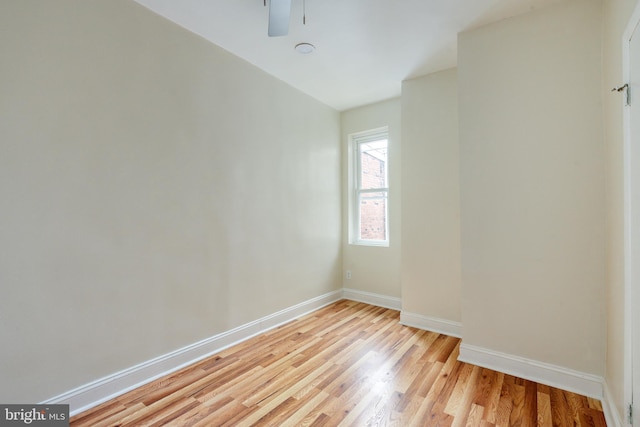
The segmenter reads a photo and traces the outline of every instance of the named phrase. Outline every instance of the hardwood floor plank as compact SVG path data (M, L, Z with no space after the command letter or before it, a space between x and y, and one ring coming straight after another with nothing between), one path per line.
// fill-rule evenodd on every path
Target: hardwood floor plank
M517 384L517 378L515 383L510 386L510 397L512 401L511 414L509 420L509 426L521 426L523 427L528 426L526 413L524 413L525 409L525 386L523 385Z
M575 424L580 424L580 416L581 410L588 407L588 402L586 397L570 392L566 391L564 392L568 404L571 415Z
M429 347L425 355L427 357L426 361L432 362L436 362L440 357L440 353L442 352L445 345L448 337L442 334L438 334L435 339Z
M326 399L319 403L317 407L311 411L318 414L323 414L328 417L323 425L330 426L335 426L340 423L343 418L349 412L351 408L342 404L342 399L330 394Z
M536 382L529 381L525 381L524 388L525 392L524 397L523 420L523 426L536 427L538 417L537 386Z
M456 361L451 372L449 373L443 373L439 379L443 382L442 386L439 390L433 409L434 412L442 413L446 413L446 406L454 390L457 380L461 374L461 372L469 366L472 371L477 367L465 364ZM438 382L435 383L434 388L438 386Z
M509 426L509 421L511 416L511 412L513 407L513 401L511 396L512 388L515 384L510 380L510 376L505 375L503 379L503 384L501 389L501 393L496 413L494 417L495 419L495 424L498 426Z
M234 403L234 399L228 396L219 395L217 399L210 399L200 405L197 410L188 412L175 419L174 424L182 426L191 426L195 425L205 418L219 411L223 410L228 405Z
M372 407L368 411L364 411L360 418L355 421L353 425L374 426L392 426L396 425L401 426L398 422L398 417L394 409L400 399L402 398L403 394L390 388L388 388L380 394Z
M186 375L179 376L172 382L162 385L146 394L142 395L139 400L146 406L148 406L156 402L161 399L181 390L206 376L205 372L199 369L189 373L185 373ZM136 402L137 400L132 401Z
M215 376L215 373L210 376L204 377L207 379L199 384L202 386L195 388L191 388L190 395L200 401L205 401L219 394L222 387L224 387L225 394L230 395L234 392L236 388L241 388L246 387L246 383L245 379L254 377L265 369L260 366L256 366L249 370L243 370L241 375L233 376L225 376L226 382L222 382L220 378Z
M128 408L116 399L105 404L93 408L86 411L80 415L76 416L75 419L78 426L85 426L84 421L89 419L89 423L97 423L109 418L111 416L120 414Z
M469 421L474 420L474 425L477 425L481 421L484 408L478 405L473 405L473 400L476 393L475 385L477 385L481 367L471 365L473 368L469 377L463 389L458 391L458 384L456 384L456 389L454 389L454 395L456 392L461 393L461 398L458 398L458 403L454 413L447 412L445 407L445 412L454 417L452 426L458 427L465 426ZM471 413L474 406L476 407L476 412L471 417ZM475 418L479 414L480 419Z
M352 388L352 393L348 400L342 400L342 404L345 408L342 412L343 416L339 423L335 425L342 427L357 425L356 422L360 416L367 416L363 414L367 408L371 406L373 401L378 397L375 392L372 392L370 388L357 386ZM328 425L334 425L331 421ZM363 383L367 383L370 381L363 381ZM337 417L333 417L336 421L337 421Z
M324 427L328 421L330 417L325 414L320 414L317 418L316 417L310 425L309 423L309 427Z
M603 410L601 402L599 400L589 397L587 399L589 407L589 408L602 412Z
M463 426L477 426L486 425L486 423L483 424L484 408L483 406L473 403L472 404L469 413L468 417L460 419L458 425ZM451 425L456 425L455 423Z
M425 364L419 375L415 379L411 386L400 397L397 404L395 406L394 410L400 413L410 415L415 412L414 408L417 401L419 406L422 401L426 400L426 396L438 377L443 367L443 363L437 362L435 363ZM408 418L404 415L403 414L403 418Z
M441 362L435 362L435 366L439 368L435 379L431 384L424 398L417 396L413 399L418 402L417 409L413 410L413 405L409 405L404 412L414 413L414 416L409 418L409 425L421 426L429 425L433 422L438 422L437 418L438 412L435 407L436 402L445 386L450 375L456 366L462 366L457 360L458 351L454 351L444 364Z
M489 378L489 387L485 394L484 389L481 397L477 393L475 403L485 407L485 410L483 414L483 418L488 424L496 424L496 417L499 405L504 377L503 373L485 369L484 368L481 375L487 375Z
M227 426L239 425L239 420L256 410L257 407L251 408L246 407L239 402L232 400L230 403L224 406L219 410L213 412L194 424L193 427Z
M239 344L73 417L70 424L74 427L139 426L285 426L417 426L421 427L452 426L604 426L605 422L600 401L458 361L460 339L399 325L399 312L352 301L342 300Z
M72 418L72 422L74 426L91 427L101 427L121 425L121 420L144 409L145 407L141 402L128 407L116 413L112 413L110 416L99 419L93 419L91 416L83 417L76 422L76 417Z
M550 393L550 398L552 410L552 415L553 425L561 427L570 426L574 426L572 414L570 413L569 406L563 391L555 388L551 388Z
M552 427L553 425L551 410L551 403L549 394L537 391L538 398L537 399L538 404L537 413L537 425L540 427Z
M298 399L302 404L289 414L284 414L281 418L282 422L280 425L288 424L293 425L306 425L305 420L308 422L310 418L315 420L315 416L310 416L313 408L329 397L328 393L316 389L312 392L305 394L305 399Z
M165 409L156 412L150 417L143 422L138 421L133 425L138 425L142 424L151 427L159 427L171 424L175 424L173 421L182 415L188 413L192 410L200 408L200 403L194 399L190 398L186 398Z
M603 412L596 409L589 408L585 408L581 410L580 417L582 427L592 426L597 427L606 427L606 423Z
M452 382L453 385L453 389L444 409L445 412L451 415L455 415L458 411L460 406L464 405L464 401L470 391L470 382L472 387L476 379L478 367L470 364L460 364L461 368L455 382ZM472 378L472 374L475 376Z
M249 406L260 403L269 397L277 393L292 393L293 397L298 398L302 397L294 395L303 388L332 365L324 363L307 363L296 367L289 367L286 375L280 375L273 380L269 385L264 386L259 390L253 390L243 402L244 405ZM292 383L296 387L290 387Z

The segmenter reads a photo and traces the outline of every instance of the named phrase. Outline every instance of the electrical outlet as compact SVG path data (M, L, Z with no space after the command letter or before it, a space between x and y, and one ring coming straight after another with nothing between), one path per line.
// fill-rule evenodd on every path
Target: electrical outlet
M349 270L347 270L346 273L346 279L349 280L351 279L352 275L351 271Z

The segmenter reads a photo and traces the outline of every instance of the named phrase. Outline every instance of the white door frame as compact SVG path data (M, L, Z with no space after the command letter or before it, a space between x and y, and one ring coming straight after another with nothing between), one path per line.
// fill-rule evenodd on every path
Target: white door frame
M632 156L631 136L630 127L631 123L630 108L626 106L623 109L624 157L624 292L624 355L624 404L623 425L629 425L627 410L632 401L633 383L633 340L634 332L633 325L634 317L632 311L634 305L633 303L639 296L633 285L640 280L633 268L633 245L631 229L640 226L640 220L636 219L634 224L632 213L632 191L640 191L637 179L631 171L640 171L640 162ZM628 83L630 79L630 41L637 27L640 23L640 0L638 0L623 35L622 46L622 63L623 83ZM635 207L639 212L640 207ZM635 400L640 400L638 395ZM640 37L640 33L635 36Z

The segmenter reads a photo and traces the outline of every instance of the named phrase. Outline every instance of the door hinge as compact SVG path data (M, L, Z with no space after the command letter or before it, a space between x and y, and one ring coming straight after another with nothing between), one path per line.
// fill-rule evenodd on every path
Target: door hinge
M628 84L625 84L619 87L615 87L610 91L615 92L624 92L625 102L625 106L629 106L631 102L629 86Z
M629 424L633 424L633 405L631 404L629 404L628 411L628 422Z

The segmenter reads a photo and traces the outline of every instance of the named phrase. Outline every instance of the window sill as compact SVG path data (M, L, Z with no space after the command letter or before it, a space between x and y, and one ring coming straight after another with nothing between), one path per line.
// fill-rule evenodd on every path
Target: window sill
M382 242L375 241L361 240L357 240L359 241L354 241L349 243L350 245L357 246L379 247L389 247L389 242L387 241L380 241Z

